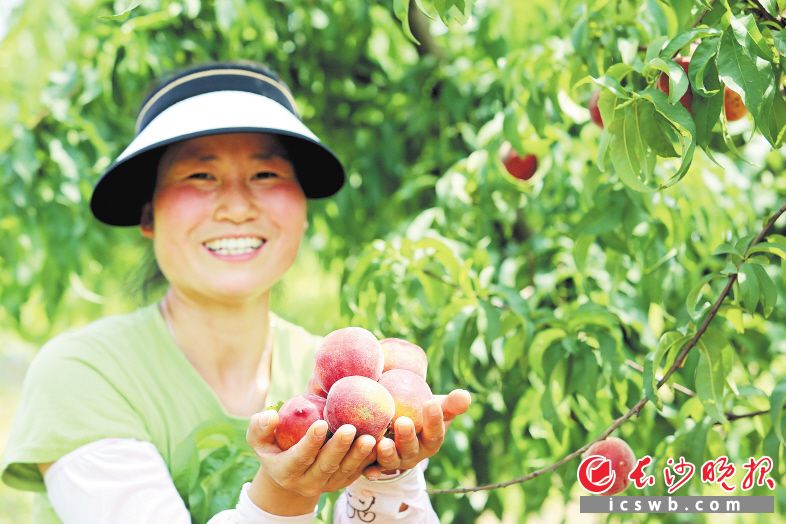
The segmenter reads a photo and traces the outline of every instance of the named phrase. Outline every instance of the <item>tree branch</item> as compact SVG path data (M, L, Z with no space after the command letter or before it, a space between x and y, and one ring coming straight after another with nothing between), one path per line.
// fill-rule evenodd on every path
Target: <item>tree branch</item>
M750 0L755 7L755 12L762 16L765 19L769 21L774 23L780 27L783 28L786 22L786 20L782 17L776 17L770 14L766 9L761 3L760 0Z
M551 472L585 452L590 446L606 438L628 420L639 413L649 399L644 396L631 408L625 414L618 418L595 439L550 465L523 476L498 483L478 486L447 489L432 489L426 490L430 494L464 493L501 488L525 482ZM656 390L663 386L668 380L683 364L689 352L697 345L699 340L717 314L723 302L729 294L737 277L737 273L730 275L726 285L716 300L696 333L686 345L682 348L677 357L665 374L656 384ZM750 247L759 243L767 234L774 224L786 210L786 203L767 221L763 228L747 247L746 252ZM761 413L737 415L735 419L766 413Z

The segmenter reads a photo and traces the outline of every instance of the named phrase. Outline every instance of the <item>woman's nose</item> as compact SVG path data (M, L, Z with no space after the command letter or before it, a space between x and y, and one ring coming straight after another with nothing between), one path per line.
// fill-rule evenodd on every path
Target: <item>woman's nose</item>
M255 200L253 191L243 181L228 181L220 189L215 215L217 220L228 220L237 223L245 222L256 217L258 212L257 202Z

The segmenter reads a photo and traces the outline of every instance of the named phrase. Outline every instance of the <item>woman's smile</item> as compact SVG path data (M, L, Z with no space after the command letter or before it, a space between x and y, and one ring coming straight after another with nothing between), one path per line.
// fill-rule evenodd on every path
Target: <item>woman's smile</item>
M207 241L202 244L210 253L220 258L232 261L237 260L248 260L257 254L266 243L266 239L255 236L228 236Z

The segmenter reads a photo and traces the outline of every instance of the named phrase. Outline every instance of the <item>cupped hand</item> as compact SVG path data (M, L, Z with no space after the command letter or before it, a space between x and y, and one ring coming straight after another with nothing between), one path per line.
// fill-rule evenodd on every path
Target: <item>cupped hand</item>
M274 431L278 421L277 411L269 410L254 415L250 421L246 436L248 443L256 453L260 463L260 474L282 490L305 497L317 497L324 492L333 491L346 487L359 477L367 466L376 460L375 439L369 435L362 435L355 440L355 428L351 425L342 425L331 438L325 442L328 428L324 419L314 422L300 441L286 451L281 450L275 442Z
M438 452L444 440L446 429L455 417L467 411L471 402L471 396L466 390L452 390L448 395L435 395L433 399L425 404L423 410L423 428L420 435L416 434L412 420L407 417L399 417L394 424L394 439L384 438L377 443L376 450L376 459L377 463L366 468L363 474L368 478L373 479L384 473L390 473L391 471L411 469L421 461L434 455Z

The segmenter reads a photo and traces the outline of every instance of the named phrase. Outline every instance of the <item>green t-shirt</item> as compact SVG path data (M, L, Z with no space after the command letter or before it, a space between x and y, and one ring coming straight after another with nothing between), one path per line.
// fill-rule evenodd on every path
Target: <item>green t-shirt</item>
M11 487L35 491L32 520L36 524L60 524L45 494L45 486L36 464L52 462L85 444L104 438L129 438L152 442L162 456L195 521L204 521L207 514L234 506L240 485L252 477L258 465L244 438L248 419L228 415L215 394L175 344L157 305L152 304L129 314L105 318L76 331L58 336L45 345L33 360L25 379L22 396L0 467L3 481ZM271 375L266 405L271 405L305 391L313 366L315 350L321 339L271 313L273 336Z

